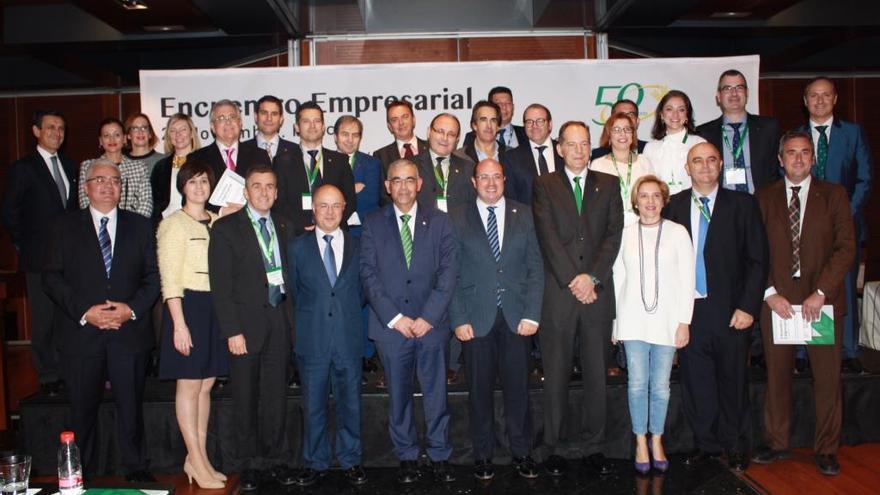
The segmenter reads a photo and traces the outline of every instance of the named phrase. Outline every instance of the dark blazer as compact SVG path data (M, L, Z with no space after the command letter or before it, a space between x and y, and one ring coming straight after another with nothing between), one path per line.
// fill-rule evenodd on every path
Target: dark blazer
M209 145L192 152L187 156L187 160L196 160L206 164L211 167L215 177L215 181L219 182L220 178L227 169L225 159L222 155L216 142L213 142ZM259 165L271 166L268 156L265 151L255 147L247 146L243 146L243 143L239 143L238 148L235 172L244 178L251 167ZM207 208L214 212L219 212L220 207L208 204ZM167 176L170 182L170 169Z
M156 227L162 220L162 213L168 206L170 202L171 190L172 187L176 188L176 184L171 184L173 161L173 153L161 159L154 166L150 176L150 180L153 202L153 209L151 217Z
M468 158L476 164L479 163L480 160L477 153L474 141L473 141L456 150L455 153L461 156ZM499 163L501 155L507 150L506 146L499 144L498 149Z
M151 309L159 294L160 288L152 224L150 220L138 214L118 209L118 214L110 279L107 278L98 239L89 208L65 214L53 223L45 256L42 276L44 289L60 310L56 312L53 327L60 337L59 348L63 354L90 355L101 355L105 352L128 354L144 352L154 345L153 329L149 318ZM123 302L129 305L137 317L135 321L127 321L119 330L111 331L101 330L89 324L81 327L78 322L91 306L108 300Z
M706 266L708 299L716 309L713 314L717 315L716 323L727 326L734 311L740 309L757 319L763 299L767 272L768 252L767 239L757 201L749 194L725 189L719 186L712 213L703 254ZM672 196L662 213L664 218L682 224L692 236L691 214L692 189L688 188Z
M584 184L582 213L578 215L572 187L564 168L537 178L534 184L534 197L533 210L537 235L542 252L545 269L545 285L542 321L553 321L555 328L563 328L576 322L576 312L582 309L587 318L609 322L615 318L615 303L612 274L612 268L620 247L623 227L623 209L617 177L589 170ZM596 302L583 306L571 293L567 285L578 275L585 273L597 278L603 287Z
M611 151L609 147L599 147L592 150L590 157L591 161L602 157L610 153ZM640 139L637 142L637 150L640 155L646 146L647 142Z
M78 180L77 165L65 156L59 153L60 165L69 182L67 202L63 204L55 181L40 153L34 151L11 164L8 174L8 185L3 202L2 221L19 255L19 270L33 273L41 272L43 259L42 255L47 239L51 221L66 211L78 210Z
M449 158L449 171L447 179L446 197L448 210L455 206L472 203L476 198L475 190L471 181L476 163L465 157L452 153ZM430 151L426 151L415 157L415 162L418 166L419 174L423 181L422 186L418 194L418 202L425 204L429 204L436 207L436 197L443 193L436 180L434 172L434 165L431 158Z
M359 151L355 155L355 163L352 171L355 183L364 183L364 188L357 194L357 211L359 218L362 224L367 215L373 211L379 208L380 195L380 191L384 190L384 182L382 178L381 163L378 159ZM359 236L362 227L354 227L351 229L354 234Z
M857 241L860 242L865 239L867 226L864 209L870 195L873 170L871 154L862 127L857 124L839 119L835 117L833 121L830 135L825 175L825 180L829 182L842 185L848 194L851 212L855 220L857 231ZM799 129L810 134L809 124ZM814 164L812 175L816 175L816 168Z
M311 192L302 153L299 149L297 153L289 153L282 156L276 155L275 170L278 177L278 197L272 210L291 220L294 234L298 235L305 232L305 227L315 224L312 211L303 211L302 206L302 194ZM354 177L346 155L322 147L322 170L315 182L313 190L324 184L331 184L340 189L346 202L346 207L343 213L343 228L347 229L347 220L357 208L357 198L354 188Z
M275 152L275 155L270 165L275 169L277 162L285 160L286 155L293 154L303 154L300 147L297 143L279 138L278 148ZM268 161L268 153L257 145L256 138L253 138L249 140L241 142L241 145L254 149L266 154Z
M208 254L211 289L215 308L222 335L227 338L244 333L249 349L261 348L268 331L260 316L265 309L269 308L268 297L268 282L259 243L246 206L236 212L220 218L213 224ZM289 293L289 283L286 269L288 265L286 247L291 236L290 221L273 212L272 217L281 256L285 287Z
M811 292L820 289L826 294L826 301L834 306L834 315L845 315L847 311L844 278L852 265L855 253L855 236L847 193L841 186L820 180L814 177L811 181L803 217L800 248L801 278L799 285L809 287ZM780 180L756 192L756 196L769 241L769 274L765 287L773 286L779 294L789 297L800 292L794 286L791 274L792 251L789 226L787 201L784 180ZM791 300L791 304L799 304L803 301Z
M382 183L387 179L387 171L390 164L400 158L399 149L396 140L391 143L375 151L372 155L381 162ZM417 150L413 150L414 156L418 155L424 151L428 150L429 146L427 141L416 137L417 141ZM383 186L380 191L380 207L393 202Z
M521 203L531 205L533 200L533 181L538 177L537 170L538 166L532 152L532 145L530 141L526 141L516 148L504 152L500 157L506 177L505 186L505 196ZM553 163L547 163L550 173L564 169L564 159L556 152L556 140L551 140L554 158Z
M363 355L364 340L362 330L362 296L359 272L360 266L358 239L345 231L342 265L335 284L331 286L324 265L315 230L288 242L288 279L295 310L296 354L309 358L338 356L343 359L360 359Z
M419 203L414 221L413 248L410 268L406 266L398 225L393 204L372 213L366 219L360 242L361 267L360 272L363 288L370 307L368 322L369 326L369 337L375 341L399 343L405 339L400 333L386 326L398 313L414 319L421 317L434 327L421 340L427 344L446 342L450 336L448 309L455 288L458 262L457 246L449 217L427 204Z
M779 179L781 175L778 157L778 142L780 135L778 122L775 118L749 114L747 118L749 146L750 155L749 160L753 182L756 190ZM714 145L721 153L722 160L724 155L724 147L721 128L723 116L696 127L696 134L702 137ZM724 182L723 170L720 179L722 186Z
M531 207L507 199L505 210L505 222L501 246L501 261L496 263L476 203L455 208L451 211L450 216L458 242L459 259L456 291L450 307L450 320L453 329L464 324L472 324L475 338L489 334L496 319L497 305L496 295L499 288L502 292L502 310L508 328L515 333L522 318L540 322L544 280L543 263L537 241Z
M518 142L518 147L521 146L528 141L528 137L523 126L513 125L512 126ZM462 143L462 147L466 147L474 142L475 138L475 134L473 130L467 132Z

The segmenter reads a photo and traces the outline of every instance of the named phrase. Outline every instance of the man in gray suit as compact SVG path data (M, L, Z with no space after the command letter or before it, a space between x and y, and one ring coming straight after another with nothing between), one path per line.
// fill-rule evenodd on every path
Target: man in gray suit
M531 343L529 337L537 333L542 303L544 272L531 210L528 206L504 198L504 172L501 164L492 158L479 162L471 180L478 196L475 202L454 208L450 214L460 253L457 287L450 309L451 322L457 338L461 341L468 366L466 372L470 401L470 423L475 462L474 477L486 481L495 475L491 462L495 444L493 395L496 378L500 375L503 394L506 427L513 463L519 476L535 479L539 473L531 456L531 427L528 396L528 360Z

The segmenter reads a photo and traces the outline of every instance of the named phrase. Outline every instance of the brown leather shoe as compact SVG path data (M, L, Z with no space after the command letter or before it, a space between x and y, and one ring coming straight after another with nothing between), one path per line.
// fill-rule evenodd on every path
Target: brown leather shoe
M456 385L462 383L462 373L458 372L448 369L446 376L447 381L447 385Z
M376 382L376 388L383 389L387 389L387 386L385 382L385 377L384 373L380 373Z

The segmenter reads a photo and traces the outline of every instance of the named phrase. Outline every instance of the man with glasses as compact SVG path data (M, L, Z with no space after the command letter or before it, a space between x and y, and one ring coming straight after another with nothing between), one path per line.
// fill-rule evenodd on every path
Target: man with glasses
M530 205L532 201L532 186L536 177L550 173L563 168L565 162L556 150L556 141L550 137L553 128L551 114L548 108L538 103L528 105L523 114L523 120L527 137L519 147L504 152L501 157L501 162L505 168L506 181L505 188L505 196L521 203Z
M632 118L638 128L640 118L638 106L632 100L626 99L620 99L612 107L608 118L619 112L623 113ZM611 153L610 147L604 146L600 146L592 151L590 159L594 160ZM639 138L637 152L641 155L648 142L640 139Z
M434 117L428 128L428 137L429 149L416 156L414 161L419 168L419 174L423 181L418 197L419 202L446 212L450 208L460 204L468 204L475 199L475 193L470 181L473 174L474 162L468 158L452 153L456 148L460 134L460 123L454 115L447 113L441 113Z

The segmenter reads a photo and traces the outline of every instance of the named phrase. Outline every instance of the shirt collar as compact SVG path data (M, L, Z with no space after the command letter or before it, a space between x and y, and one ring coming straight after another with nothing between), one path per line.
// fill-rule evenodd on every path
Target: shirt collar
M272 143L273 147L277 148L278 143L279 145L280 138L279 134L275 134L272 138L267 140L262 134L258 132L256 139L258 146L262 148L265 143Z
M549 134L543 143L537 143L533 141L530 139L529 141L530 145L533 149L538 146L547 146L549 150L550 148L551 150L553 146L552 139Z
M828 120L823 123L819 123L814 121L815 120L810 119L810 128L814 128L820 125L824 125L830 127L833 123L834 118L832 115Z
M45 159L47 163L49 163L52 156L58 156L58 153L52 153L38 145L36 146L37 150L40 155Z
M337 227L334 231L330 232L326 232L321 229L316 224L315 229L316 235L319 240L323 240L323 236L328 234L333 236L334 240L342 236L342 231L340 227Z
M566 167L564 168L565 172L570 182L573 182L574 177L581 177L585 179L581 182L583 188L583 185L589 169L589 167L585 168L580 174L574 174L571 170Z
M270 224L272 223L271 215L271 211L264 217L260 214L248 203L247 205L247 209L251 218L255 221L257 221L261 218L267 218L267 223Z
M221 152L225 153L225 149L230 149L237 150L238 143L233 144L233 145L228 147L218 141L215 141L217 145Z
M709 194L704 196L692 188L693 193L695 197L699 198L702 197L706 197L710 199L710 203L714 204L720 187L717 183L715 187Z
M429 149L429 153L431 158L432 163L431 164L432 167L436 166L438 157L442 157L434 152L435 151ZM441 162L445 165L449 165L451 162L451 155L446 155L448 156L442 156L444 160Z
M726 115L722 114L722 124L725 124L721 127L723 127L727 126L725 125L731 123L735 123L737 122L732 122ZM747 122L749 114L747 113L746 112L745 117L741 122L743 123Z
M788 190L792 187L796 186L800 186L802 191L808 189L811 183L811 175L808 175L801 183L797 184L792 183L786 175L784 178L786 190Z
M398 149L402 148L404 144L410 144L413 149L413 154L418 154L418 143L417 136L414 134L410 140L406 141L396 139L396 142Z
M411 216L410 220L414 222L417 212L418 206L418 202L414 202L412 209L407 213ZM396 218L399 220L400 216L404 214L397 206L396 204L393 204L393 210L394 208Z
M495 206L499 210L504 210L506 206L505 199L503 195L494 205L490 205L486 203L481 199L477 196L476 202L478 209L483 210L487 210L489 206Z
M115 222L117 218L118 214L118 207L114 207L112 210L107 213L103 213L97 210L93 206L89 205L89 210L94 223L96 224L100 223L101 218L106 217L109 219L109 222Z

